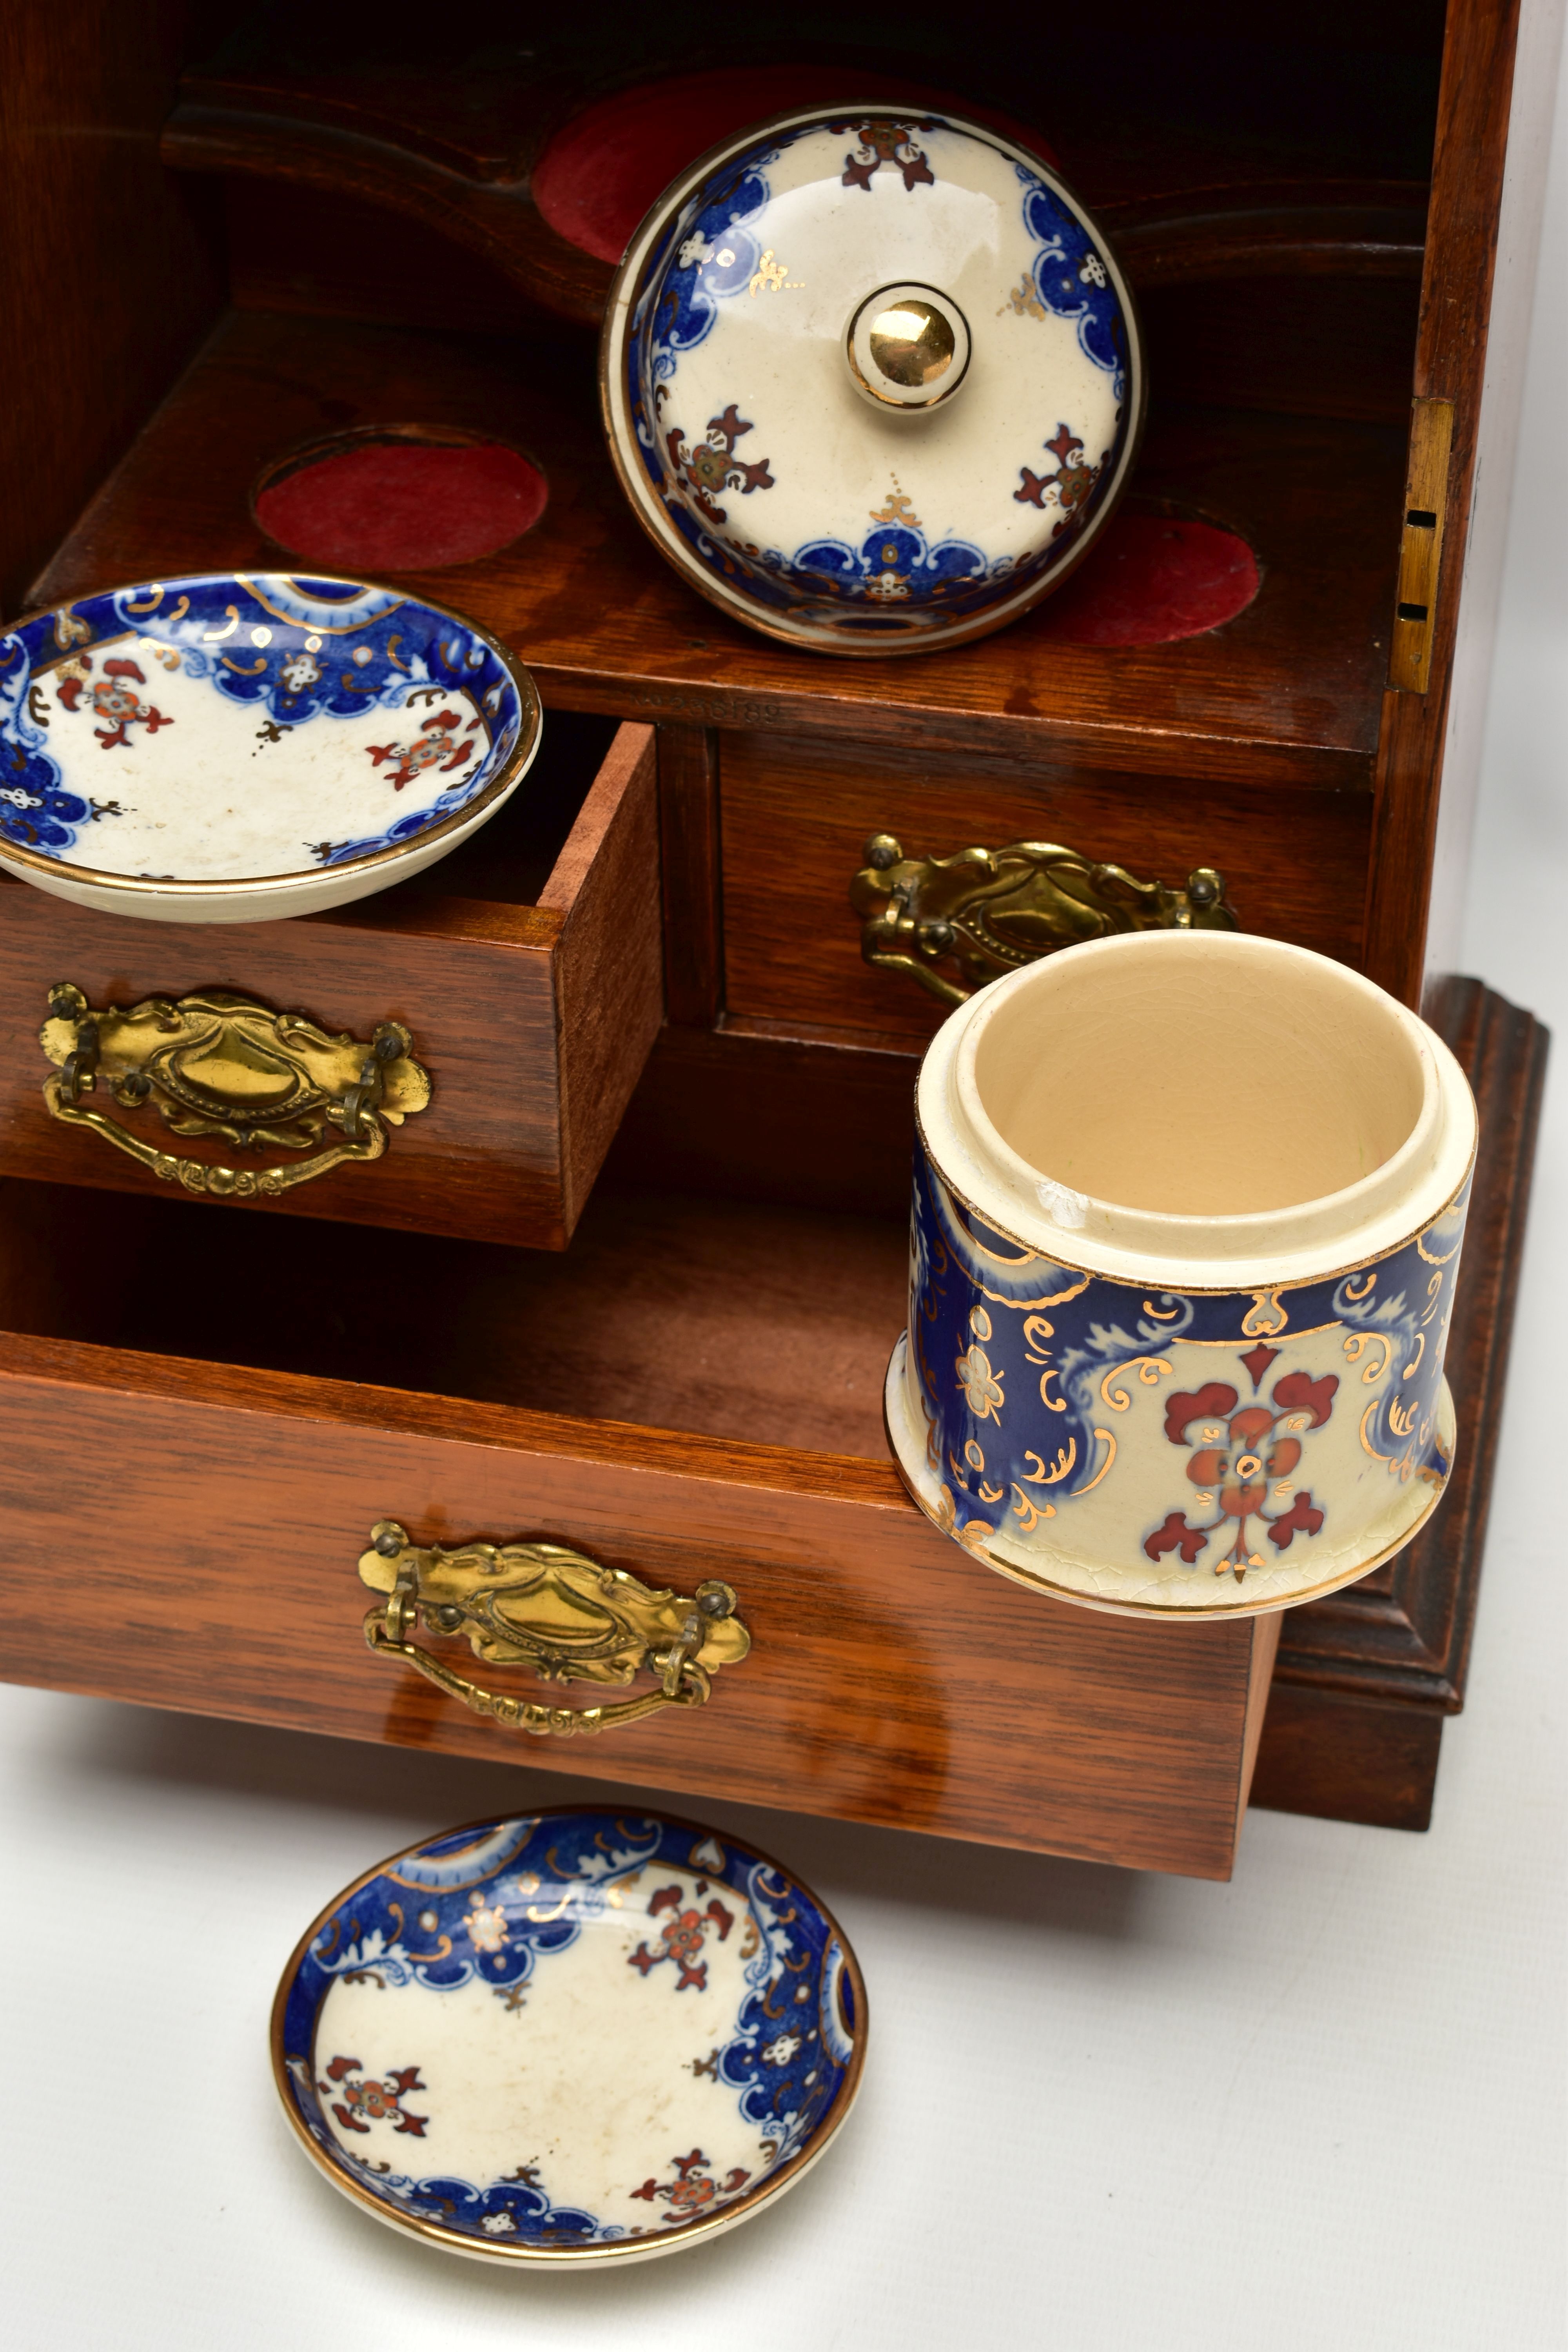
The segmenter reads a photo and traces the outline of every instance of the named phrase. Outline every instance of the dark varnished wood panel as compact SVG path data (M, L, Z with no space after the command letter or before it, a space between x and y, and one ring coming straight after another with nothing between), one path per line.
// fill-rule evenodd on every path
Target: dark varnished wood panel
M344 427L387 423L457 425L514 441L545 467L552 499L537 527L483 562L405 577L407 585L458 607L519 648L553 705L707 726L803 728L882 742L902 757L951 749L1268 787L1365 790L1370 784L1403 476L1401 436L1378 425L1165 405L1155 415L1139 467L1139 493L1240 531L1258 554L1264 583L1252 606L1227 627L1173 645L1130 650L1071 646L1053 636L1049 604L999 635L962 649L904 659L835 660L775 645L726 619L684 585L644 539L614 480L599 436L589 362L544 344L484 343L302 318L236 313L180 384L34 589L38 603L176 568L252 566L280 559L249 513L255 479L279 452Z
M1151 380L1161 398L1379 422L1407 429L1419 292L1418 270L1415 278L1259 275L1226 288L1220 299L1204 298L1185 280L1157 283L1140 293L1140 312L1150 357Z
M1419 1005L1426 971L1426 940L1461 580L1468 532L1519 15L1519 0L1454 0L1447 9L1413 394L1454 403L1442 559L1427 693L1387 691L1381 716L1376 778L1376 810L1368 890L1366 969L1372 977L1412 1006Z
M653 737L649 729L623 728L534 906L396 890L321 916L262 925L177 925L132 920L72 906L8 879L0 884L0 1171L158 1197L164 1183L99 1137L51 1119L41 1097L47 1066L37 1043L50 985L69 978L97 1004L226 986L362 1036L385 1017L404 1022L435 1082L431 1107L394 1131L386 1155L369 1167L349 1163L272 1202L205 1204L209 1213L323 1218L564 1247L658 1027L661 1013ZM210 1160L231 1156L219 1139L180 1143L182 1152ZM163 1139L150 1111L141 1125Z
M795 1025L725 1024L714 1031L670 1024L658 1038L606 1162L605 1182L623 1187L647 1181L741 1200L904 1220L908 1210L917 1063L906 1036L868 1040L860 1033L835 1028L803 1036Z
M158 155L159 128L174 100L189 10L184 0L142 0L139 5L105 7L100 0L18 0L0 10L0 347L7 353L5 432L0 440L0 612L16 614L29 581L213 322L223 299L221 224L213 189L164 169Z
M1371 1826L1421 1832L1430 1827L1446 1711L1405 1698L1381 1702L1352 1694L1277 1681L1270 1696L1250 1794L1254 1805Z
M893 833L909 856L941 856L1021 838L1060 842L1089 856L1179 887L1198 865L1223 870L1244 928L1358 962L1371 803L1362 793L1271 793L1264 800L1243 789L984 761L895 755L882 745L840 742L829 755L808 739L752 732L721 735L726 996L728 1014L802 1024L857 1025L923 1045L946 1011L909 975L866 966L847 893L870 835Z
M3 1659L7 1678L490 1758L515 1751L515 1739L365 1652L354 1561L375 1518L394 1513L423 1538L535 1533L582 1545L611 1564L687 1589L710 1573L733 1581L755 1644L750 1659L721 1675L708 1708L617 1732L610 1742L525 1747L527 1760L798 1810L1212 1877L1228 1875L1241 1803L1248 1708L1260 1706L1268 1639L1265 1624L1148 1629L1041 1601L968 1560L915 1514L888 1466L507 1412L497 1409L13 1338L0 1341L0 1405L14 1465L2 1515L12 1576L49 1580L50 1605L13 1624ZM115 1466L63 1500L56 1440L66 1427L74 1457ZM68 1508L73 1574L55 1578Z
M1289 52L1235 5L1188 7L1176 65L1156 5L1124 8L1116 42L1063 105L1054 33L995 0L971 11L962 44L940 0L902 5L862 7L837 26L763 5L725 28L723 65L756 74L755 120L770 107L768 70L804 63L827 68L837 88L913 99L908 75L932 77L919 93L944 103L1005 110L1007 126L1046 142L1121 241L1133 285L1211 279L1264 266L1343 275L1419 269L1420 191L1385 175L1426 170L1431 100L1420 71L1390 77L1384 58L1380 105L1367 106L1361 47L1424 51L1433 44L1429 20L1341 7L1298 28L1288 98L1279 70ZM471 6L445 39L440 73L420 70L424 19L390 0L349 26L284 0L191 68L163 142L169 161L189 170L250 172L272 187L310 186L331 199L372 200L406 223L437 229L458 250L476 254L570 318L596 324L612 270L556 236L533 205L531 176L555 127L607 89L701 68L689 46L627 1L595 10L590 26L552 23L548 39L516 42L514 16ZM1322 52L1335 60L1326 106Z
M1284 1809L1414 1829L1426 1828L1430 1815L1443 1717L1462 1706L1477 1607L1547 1053L1548 1035L1539 1022L1472 980L1455 980L1428 1010L1470 1076L1481 1120L1477 1169L1447 1364L1459 1420L1456 1464L1441 1510L1400 1555L1361 1582L1285 1616L1275 1687L1259 1755L1254 1801Z

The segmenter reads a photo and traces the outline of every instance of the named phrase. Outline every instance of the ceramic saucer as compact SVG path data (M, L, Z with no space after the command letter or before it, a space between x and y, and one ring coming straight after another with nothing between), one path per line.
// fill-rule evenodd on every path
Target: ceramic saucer
M496 813L525 774L538 749L542 715L531 679L507 650L468 621L398 592L334 578L213 572L110 590L27 618L0 639L0 865L50 893L106 911L174 921L243 921L306 914L367 896L434 864Z
M558 2266L647 2259L738 2225L800 2179L829 2144L856 2098L864 2055L868 2008L858 1962L830 1914L782 1867L727 1836L673 1820L574 1809L468 1825L395 1856L348 1887L308 1929L284 1971L271 2019L274 2077L302 2147L334 2185L387 2223L464 2254Z

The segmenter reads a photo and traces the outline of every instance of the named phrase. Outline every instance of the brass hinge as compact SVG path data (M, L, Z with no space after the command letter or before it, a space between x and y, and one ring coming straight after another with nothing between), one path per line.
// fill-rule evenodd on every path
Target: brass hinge
M1391 688L1419 694L1427 692L1436 618L1454 413L1452 401L1423 397L1413 404L1405 516L1388 677Z

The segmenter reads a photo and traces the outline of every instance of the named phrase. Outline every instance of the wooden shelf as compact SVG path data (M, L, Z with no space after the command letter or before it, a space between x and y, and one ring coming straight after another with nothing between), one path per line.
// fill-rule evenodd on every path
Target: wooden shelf
M563 709L735 727L825 731L900 749L983 751L1005 759L1255 784L1371 790L1397 547L1405 453L1397 429L1337 419L1166 404L1155 410L1134 494L1236 529L1255 548L1264 580L1255 603L1226 629L1160 647L1104 649L1054 639L1049 607L972 646L910 658L837 662L771 644L716 614L664 564L633 521L604 453L586 355L542 341L428 334L297 316L232 312L164 403L31 592L36 604L188 568L309 566L267 538L249 509L256 478L278 454L319 436L372 424L463 425L518 444L546 470L552 499L539 526L497 555L450 570L404 575L406 586L461 610L520 649L549 703Z
M1134 286L1264 269L1419 275L1437 60L1432 25L1407 25L1380 44L1377 9L1340 8L1305 42L1258 41L1256 27L1222 4L1188 10L1173 41L1158 9L1131 1L1121 40L1065 99L1054 28L1028 26L1015 11L982 0L959 56L945 5L861 9L845 32L830 35L764 3L724 40L720 78L756 80L754 101L725 92L730 113L759 120L778 106L779 76L825 75L824 89L946 92L1041 141L1117 238ZM532 175L555 131L597 100L638 84L715 68L669 47L668 32L631 5L596 9L590 37L568 21L518 34L510 16L468 11L437 74L427 69L425 29L395 5L331 16L285 1L186 71L162 151L176 169L247 173L366 200L438 229L563 316L591 324L601 314L613 268L557 235L533 202Z

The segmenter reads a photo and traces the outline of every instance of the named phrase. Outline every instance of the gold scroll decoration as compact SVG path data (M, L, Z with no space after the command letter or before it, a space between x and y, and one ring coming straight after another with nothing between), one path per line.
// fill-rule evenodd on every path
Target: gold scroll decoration
M1221 873L1205 866L1190 873L1184 889L1138 879L1121 866L1095 861L1060 844L1018 841L994 850L973 846L945 857L908 857L891 834L878 834L865 844L865 865L850 884L850 904L862 921L862 955L873 967L907 972L944 1005L959 1005L984 983L1062 948L1120 933L1162 929L1234 930L1240 929ZM958 980L936 968L948 961L957 967Z
M300 1013L277 1012L245 995L219 990L95 1010L78 986L59 982L49 993L50 1017L40 1030L40 1044L59 1074L45 1080L43 1093L52 1117L95 1131L160 1177L195 1193L247 1199L275 1196L349 1160L374 1161L388 1149L388 1128L427 1107L431 1078L413 1056L411 1034L395 1020L378 1023L368 1041L327 1033ZM237 1170L166 1150L154 1136L135 1133L110 1107L132 1116L152 1107L175 1137L216 1136L241 1150L305 1154L280 1166Z
M689 1600L668 1590L653 1590L631 1575L554 1542L468 1543L453 1548L414 1545L400 1523L382 1520L357 1566L362 1582L387 1598L364 1616L364 1637L371 1651L409 1665L472 1711L536 1736L585 1734L642 1719L668 1706L693 1706L708 1701L713 1673L747 1656L752 1638L735 1613L736 1593L718 1579L701 1582ZM412 1639L421 1626L439 1638L465 1637L476 1655L491 1664L529 1666L543 1683L626 1686L642 1672L656 1676L656 1687L626 1700L584 1707L552 1706L481 1688Z

